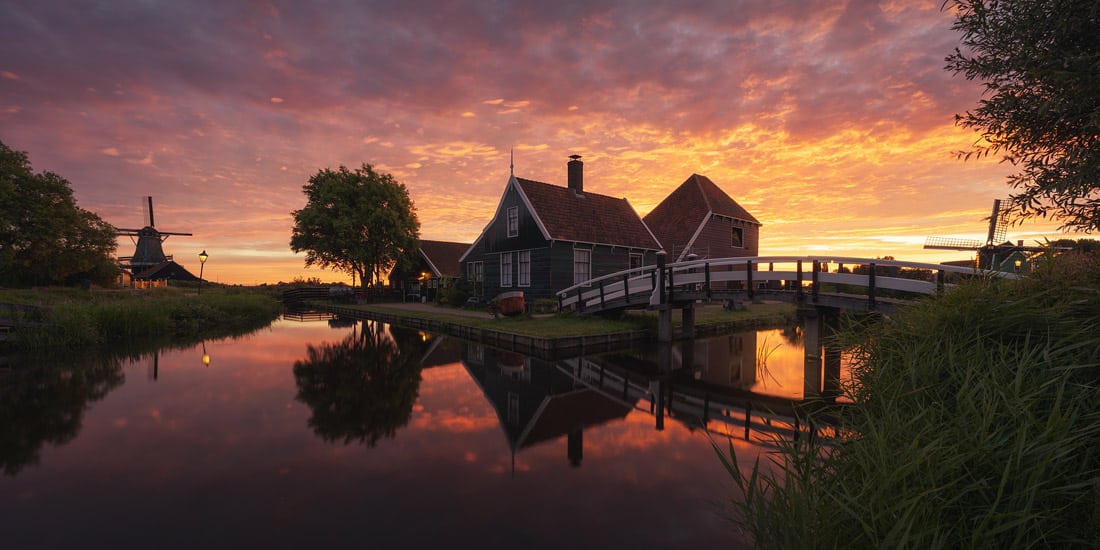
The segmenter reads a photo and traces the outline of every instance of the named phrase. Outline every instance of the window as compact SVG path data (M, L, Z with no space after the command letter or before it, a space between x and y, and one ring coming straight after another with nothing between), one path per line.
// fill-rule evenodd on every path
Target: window
M523 287L531 286L531 251L518 251L518 286Z
M587 281L591 279L591 250L574 249L574 284L579 284Z
M744 248L743 239L743 228L737 227L732 227L732 246L736 248Z
M512 287L512 264L513 254L509 252L510 253L502 253L500 257L500 287Z
M630 254L629 259L629 269L639 268L644 265L643 254Z
M483 262L469 262L467 265L468 273L467 271L468 280L473 283L482 282L483 280Z
M507 211L507 237L513 237L518 236L518 207L509 207Z

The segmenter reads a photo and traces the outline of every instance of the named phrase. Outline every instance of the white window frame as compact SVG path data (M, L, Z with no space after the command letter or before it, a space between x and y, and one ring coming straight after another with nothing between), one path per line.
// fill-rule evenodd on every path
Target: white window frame
M500 254L500 287L511 287L513 284L512 268L513 262L513 253L509 252Z
M518 236L518 206L512 206L507 209L507 237L514 237Z
M531 287L531 250L518 251L518 277L517 286L522 287Z
M585 286L590 286L589 282L592 278L592 249L574 249L574 265L573 269L574 275L574 285L585 283ZM581 270L581 266L586 266L585 269Z
M734 226L736 227L732 227L731 236L731 246L735 248L745 248L744 237L744 228ZM734 236L738 237L737 240L739 242L734 242Z
M645 263L644 262L644 254L638 253L629 253L628 267L631 269L638 267L644 267ZM637 266L634 265L636 258L637 260Z
M484 279L483 262L479 261L474 262L469 262L467 265L467 274L468 278L471 283L483 282Z

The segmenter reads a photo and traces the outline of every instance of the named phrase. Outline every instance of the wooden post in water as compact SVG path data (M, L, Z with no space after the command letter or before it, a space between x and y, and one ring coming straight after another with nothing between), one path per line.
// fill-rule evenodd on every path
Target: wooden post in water
M804 399L821 396L822 382L822 316L817 308L803 308L800 312L804 325L803 335L804 349Z
M658 312L658 342L672 342L672 313L667 294L665 290L666 272L666 252L663 250L657 252L657 291L660 298L657 306Z

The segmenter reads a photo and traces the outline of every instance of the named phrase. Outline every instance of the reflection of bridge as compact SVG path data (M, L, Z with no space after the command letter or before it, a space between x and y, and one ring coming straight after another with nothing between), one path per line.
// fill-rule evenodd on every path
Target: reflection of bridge
M669 264L640 267L602 276L558 292L560 306L564 309L572 308L582 313L595 313L632 308L654 307L664 304L683 304L701 300L752 300L765 297L828 307L864 310L888 309L899 302L915 296L933 294L953 286L948 280L960 276L976 276L1015 278L1015 274L936 264L877 259L812 256L774 256L695 260Z

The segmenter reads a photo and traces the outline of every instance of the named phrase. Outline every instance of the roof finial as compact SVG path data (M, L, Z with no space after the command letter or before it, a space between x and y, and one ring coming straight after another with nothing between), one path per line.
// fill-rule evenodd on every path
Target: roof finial
M510 175L514 177L514 151L511 147L510 150Z

